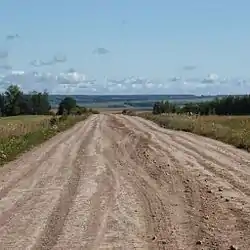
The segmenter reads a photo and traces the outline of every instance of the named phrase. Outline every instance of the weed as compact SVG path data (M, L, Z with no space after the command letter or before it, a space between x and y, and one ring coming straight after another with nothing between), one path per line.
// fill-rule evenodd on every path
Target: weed
M177 114L169 115L154 115L151 113L141 113L137 115L147 119L153 121L161 126L169 129L178 130L189 132L204 136L215 139L245 150L250 151L250 116L195 116L175 115Z
M78 122L87 118L90 114L86 114L81 116L63 116L58 119L57 117L53 117L45 120L47 121L44 123L40 120L38 124L34 128L33 123L31 126L27 121L25 124L21 121L20 123L20 116L16 123L14 122L8 124L7 128L5 128L5 132L8 131L10 132L4 135L1 134L0 141L0 165L1 165L16 158L19 154L24 152L41 143L49 139L58 133L63 131L73 126Z

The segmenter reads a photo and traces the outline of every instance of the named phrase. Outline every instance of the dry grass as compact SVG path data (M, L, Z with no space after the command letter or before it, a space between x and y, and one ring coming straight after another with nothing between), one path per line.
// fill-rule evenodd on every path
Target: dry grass
M142 113L137 115L153 121L157 123L161 126L167 128L176 130L180 130L190 132L222 141L226 143L231 144L239 148L242 148L250 151L250 116L197 116L171 115L153 115L150 113Z
M9 117L0 119L0 126L1 130L0 141L0 165L5 163L16 158L19 154L24 152L41 143L49 139L58 133L63 131L71 127L78 122L86 119L91 113L87 113L84 115L74 116L56 117L58 118L47 116L25 116Z
M32 132L34 132L42 128L48 128L49 124L49 119L50 121L51 116L16 116L12 117L6 117L0 118L0 139L15 136L19 136Z

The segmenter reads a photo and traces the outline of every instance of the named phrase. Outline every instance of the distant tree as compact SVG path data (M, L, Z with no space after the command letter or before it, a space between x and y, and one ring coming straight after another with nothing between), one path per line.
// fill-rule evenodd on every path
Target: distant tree
M161 106L160 108L161 104L160 102L156 102L155 104L154 102L153 109L153 114L160 114L161 112Z
M48 114L51 108L49 101L49 96L47 92L45 90L43 93L34 91L32 92L31 92L29 96L30 96L31 103L32 107L32 113L37 115Z
M3 116L5 111L5 98L4 94L0 94L0 116Z
M10 85L5 92L5 109L4 113L8 116L12 116L19 115L20 113L20 111L19 102L22 97L23 94L19 87L16 85Z
M215 100L196 103L192 102L184 104L182 107L178 107L178 106L168 102L156 102L153 107L153 114L170 113L189 113L203 115L250 115L250 95L236 96L231 95L219 98L213 99Z
M59 105L57 114L59 115L63 115L66 111L67 114L71 114L69 113L76 108L76 100L74 98L70 97L65 97L60 103Z
M168 101L162 101L160 102L156 102L153 106L153 114L170 113L175 113L177 110L177 108L175 104L171 103Z

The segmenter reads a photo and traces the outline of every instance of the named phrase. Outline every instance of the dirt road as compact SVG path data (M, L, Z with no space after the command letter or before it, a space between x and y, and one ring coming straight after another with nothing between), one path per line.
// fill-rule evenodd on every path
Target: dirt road
M185 133L165 130L150 122L137 117L101 114L92 116L86 121L78 124L72 129L53 138L39 147L0 169L0 249L126 249L130 250L135 249L232 249L233 245L239 249L250 249L250 154L216 141Z

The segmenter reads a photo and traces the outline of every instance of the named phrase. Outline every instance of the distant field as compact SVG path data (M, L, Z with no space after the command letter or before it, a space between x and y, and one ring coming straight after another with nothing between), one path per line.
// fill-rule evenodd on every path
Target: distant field
M121 108L94 108L97 110L101 113L120 113L124 110L126 109L128 110L132 110L136 112L143 112L151 110L152 109L138 108L125 107Z
M50 116L44 116L28 115L26 116L18 116L6 117L0 118L0 139L2 138L6 138L12 136L18 136L29 133L29 132L33 132L41 128L42 127L48 127Z
M78 105L84 107L97 109L98 108L110 108L108 109L118 108L122 109L127 108L135 108L144 109L149 110L147 109L152 109L153 104L158 101L167 100L175 103L179 105L183 105L184 103L191 102L199 102L204 101L211 100L215 98L215 96L205 96L183 95L88 95L73 95L72 97L76 99ZM56 108L60 102L65 96L61 95L49 95L50 101L53 108Z
M246 150L250 151L250 116L197 116L171 115L153 115L150 113L144 113L146 112L137 115L153 121L159 124L160 126L165 127L170 129L186 131L216 139Z

